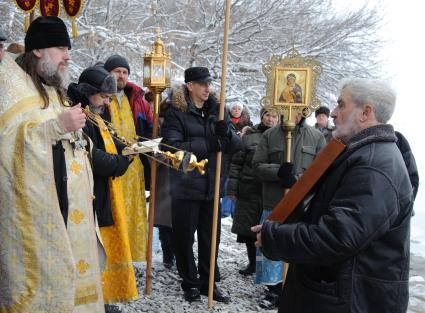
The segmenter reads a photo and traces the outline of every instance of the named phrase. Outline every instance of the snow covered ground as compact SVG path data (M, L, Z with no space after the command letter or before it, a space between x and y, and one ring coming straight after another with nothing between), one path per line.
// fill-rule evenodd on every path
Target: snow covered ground
M257 305L264 291L264 287L254 285L252 277L242 277L237 271L247 263L246 253L244 245L236 243L236 236L230 232L231 218L222 219L222 233L219 258L219 263L222 276L222 281L218 284L224 292L231 296L231 303L227 305L215 302L212 312L275 312L262 309ZM154 240L152 291L152 296L144 296L144 286L145 282L143 265L143 278L138 281L140 299L127 304L120 304L120 308L126 313L147 312L157 313L176 312L191 312L195 313L208 311L208 302L207 297L202 296L202 302L190 304L184 300L176 268L169 270L162 266L162 255L158 242ZM425 313L425 258L421 256L412 254L410 280L410 298L409 313ZM197 251L195 243L194 251Z

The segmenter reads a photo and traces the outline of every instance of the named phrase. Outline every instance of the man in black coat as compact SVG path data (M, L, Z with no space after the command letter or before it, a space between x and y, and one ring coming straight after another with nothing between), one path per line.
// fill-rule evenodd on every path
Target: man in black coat
M180 275L183 280L182 285L184 292L185 299L190 302L200 300L200 293L207 296L208 290L209 268L215 180L216 153L221 150L224 155L233 153L240 149L241 141L239 137L231 128L229 116L225 115L225 120L218 121L219 106L216 99L210 93L211 76L208 69L204 67L192 67L185 70L185 85L173 90L169 107L165 116L162 132L164 142L177 148L194 153L198 160L208 159L208 163L205 169L206 173L202 175L196 170L186 173L175 171L170 171L170 186L172 201L172 221L177 267ZM214 286L213 299L222 302L228 302L229 298L224 296L216 286ZM194 233L197 232L198 242L198 269L196 266L193 253ZM220 223L218 223L217 236L217 249L219 243ZM222 186L224 179L222 174L220 181ZM217 277L218 269L216 265L215 272Z
M92 161L94 181L94 192L95 198L93 202L93 206L96 213L99 226L102 227L110 226L114 224L112 213L108 178L121 176L125 173L130 163L130 158L119 154L112 154L105 152L105 145L98 126L89 119L83 129L84 133L89 136L93 143L92 154ZM115 78L104 69L100 67L89 67L82 72L79 78L78 84L71 83L68 88L68 95L70 99L74 104L81 103L83 107L88 106L90 111L96 114L102 114L106 105L110 103L110 98L117 90ZM114 140L118 153L121 153L125 146L124 144Z
M283 224L267 221L262 225L253 227L253 231L257 232L257 243L267 257L286 261L291 264L280 303L279 312L291 313L312 312L341 313L381 313L388 312L401 313L407 311L408 297L410 224L413 195L408 173L402 156L396 144L396 137L392 126L387 123L394 110L396 98L394 91L382 82L354 78L343 85L337 106L332 113L335 125L334 136L344 142L347 147L322 177L316 187L316 193L301 221L290 224Z

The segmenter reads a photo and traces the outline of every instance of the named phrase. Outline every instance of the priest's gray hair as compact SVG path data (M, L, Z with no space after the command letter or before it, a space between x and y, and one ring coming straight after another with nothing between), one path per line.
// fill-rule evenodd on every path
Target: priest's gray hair
M357 78L353 79L347 79L342 82L340 90L346 89L350 92L353 102L359 107L369 103L372 106L377 120L380 123L386 124L391 117L395 109L396 99L396 94L395 90L382 80L362 79Z

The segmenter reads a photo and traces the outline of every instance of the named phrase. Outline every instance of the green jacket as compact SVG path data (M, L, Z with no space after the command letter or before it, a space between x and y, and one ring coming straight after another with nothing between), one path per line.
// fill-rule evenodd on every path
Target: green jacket
M247 131L242 138L243 149L233 156L229 174L229 179L227 191L227 195L232 195L237 197L236 206L233 218L233 222L231 230L234 233L255 238L255 234L249 229L253 226L259 223L262 211L261 198L261 183L256 176L252 163L254 153L264 131L269 129L259 123Z
M281 180L277 175L280 165L285 162L286 148L286 137L282 126L278 125L264 132L253 158L253 164L257 176L262 183L262 202L264 210L272 210L281 199L284 193L284 189L281 185ZM322 133L314 128L306 125L305 121L296 126L293 132L292 149L291 159L294 166L294 170L293 174L298 178L303 173L313 160L318 152L327 144Z

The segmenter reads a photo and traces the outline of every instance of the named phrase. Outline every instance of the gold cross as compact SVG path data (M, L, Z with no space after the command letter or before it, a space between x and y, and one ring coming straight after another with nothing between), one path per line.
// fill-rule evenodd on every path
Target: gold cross
M50 216L49 216L47 224L44 224L44 226L48 231L48 235L51 235L52 231L55 227L55 226L52 222L52 220Z
M70 167L71 171L77 175L78 176L80 174L81 170L81 166L77 161L73 160L71 163Z

